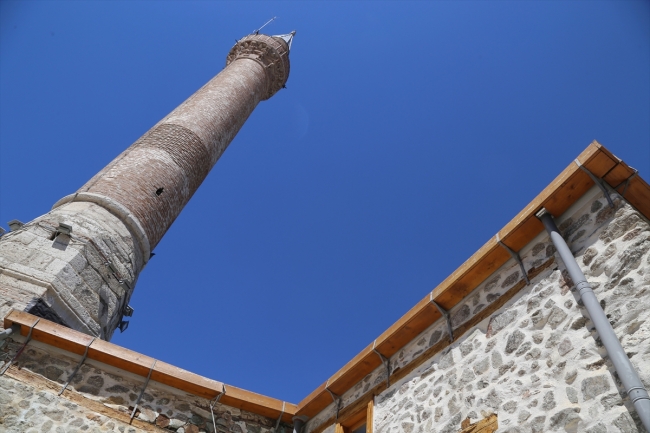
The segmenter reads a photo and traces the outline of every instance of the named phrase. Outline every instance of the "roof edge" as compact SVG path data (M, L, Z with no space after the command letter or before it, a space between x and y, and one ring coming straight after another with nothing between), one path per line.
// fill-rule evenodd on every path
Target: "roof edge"
M71 353L82 355L88 345L88 358L92 359L146 378L155 359L103 340L95 339L91 336L22 311L12 310L4 319L4 328L7 329L16 324L21 326L20 334L26 336L31 332L32 339ZM270 418L276 419L281 416L284 422L292 423L292 417L297 413L297 405L259 394L207 378L161 361L157 361L151 373L151 379L155 381L206 399L214 399L225 387L226 392L219 401L223 404Z
M482 282L511 258L507 251L498 244L499 240L513 250L518 251L531 241L543 230L543 224L534 216L543 206L556 217L562 214L594 185L593 181L577 162L617 191L645 217L650 219L650 186L630 167L601 144L594 140L580 154L576 160L567 167L539 194L493 237L449 276L363 350L299 403L297 414L312 417L332 403L328 389L340 396L382 363L373 348L386 357L392 356L420 333L439 319L442 315L429 301L433 300L448 311L458 304Z

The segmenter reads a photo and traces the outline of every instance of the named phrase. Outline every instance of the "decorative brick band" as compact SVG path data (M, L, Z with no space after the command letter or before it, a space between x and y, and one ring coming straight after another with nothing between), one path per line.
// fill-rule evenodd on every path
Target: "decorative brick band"
M159 124L137 141L117 160L84 186L79 196L89 193L109 198L112 203L120 203L141 226L149 245L155 247L210 171L210 155L197 134L182 126L171 124Z

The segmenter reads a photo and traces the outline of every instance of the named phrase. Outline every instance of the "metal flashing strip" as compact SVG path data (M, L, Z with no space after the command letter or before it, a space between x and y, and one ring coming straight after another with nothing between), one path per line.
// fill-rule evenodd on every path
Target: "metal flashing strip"
M91 344L95 341L96 337L93 337L90 342L86 345L84 354L82 358L74 370L68 378L66 382L58 394L59 396L63 393L74 377L78 371L79 369L85 361L87 357L89 348Z
M226 388L225 384L222 384L222 390L209 404L213 423L214 431L217 432L215 417L214 412L214 408L224 394L226 394Z
M154 360L142 389L136 401L132 412L130 417L130 421L131 423L134 417L139 403L142 398L142 397L149 382L154 368L156 364L157 360Z
M274 430L274 433L278 433L279 424L280 424L283 414L284 416L286 402L284 400L283 402L282 409L280 415L277 420ZM216 429L215 430L216 432Z
M613 188L614 190L618 192L618 188L622 185L624 185L623 191L624 192L620 193L622 197L625 197L625 195L632 179L636 176L638 175L638 170L631 167L630 167L633 171L633 173L626 179Z
M329 378L328 380L325 389L327 390L332 398L332 399L336 406L336 416L335 418L338 422L339 413L340 409L341 397L333 392L328 388L329 384Z
M40 320L40 318L37 318L30 328L27 338L25 342L22 346L17 352L15 356L6 364L0 373L0 376L4 374L7 370L18 358L23 352L27 345L31 339L32 333L34 328L38 323Z
M2 361L8 362L24 341L28 328L35 326L28 348L36 341L51 347L44 350L59 349L76 359L69 367L70 372L84 353L86 344L93 337L42 318L37 324L33 324L39 317L26 312L13 309L4 319L2 325L6 329L16 326L24 328L25 332L22 337L12 344L12 350L0 363L0 370L6 365ZM208 401L215 398L224 387L223 383L191 372L158 360L151 375L151 380L205 400L206 410ZM84 365L93 360L141 377L143 384L148 372L147 363L153 363L154 358L142 354L103 340L98 337L90 347ZM220 400L229 400L224 404L276 420L280 412L283 401L243 389L226 385L227 393ZM296 414L297 406L287 400L283 421L287 421ZM61 382L55 385L54 393L58 393L67 376ZM125 416L129 416L133 408L132 402ZM12 367L4 375L14 375ZM62 395L74 390L70 385ZM75 377L79 377L81 368ZM20 365L20 357L16 364Z
M530 280L526 270L520 256L518 252L516 252L503 243L500 239L499 232L496 235L496 242L501 246L508 251L508 252L512 257L519 265L525 280L526 280L527 285L530 285Z
M587 173L597 186L601 189L609 204L613 209L615 206L610 196L609 192L606 188L604 182L602 182L600 178L596 177L593 173L581 164L577 157L574 161L580 169Z
M389 388L390 386L390 376L391 372L390 365L390 360L387 358L376 349L376 338L373 343L373 347L372 349L380 358L383 365L385 366L386 370L386 387Z
M449 314L448 311L443 308L433 300L433 292L431 292L430 295L430 303L434 305L439 311L443 316L446 321L447 325L447 329L450 342L454 341L452 325L451 324L451 319Z

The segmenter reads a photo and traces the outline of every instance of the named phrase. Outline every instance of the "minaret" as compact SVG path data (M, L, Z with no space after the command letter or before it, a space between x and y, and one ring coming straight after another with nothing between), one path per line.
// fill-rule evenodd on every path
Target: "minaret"
M192 96L159 122L76 192L58 201L50 212L24 225L13 221L12 230L0 238L0 318L5 316L11 308L23 310L106 340L110 338L117 327L124 329L123 315L129 316L133 310L127 305L139 274L150 258L151 253L260 101L268 99L285 86L289 73L289 51L295 31L288 35L272 36L253 34L239 40L227 56L225 68Z

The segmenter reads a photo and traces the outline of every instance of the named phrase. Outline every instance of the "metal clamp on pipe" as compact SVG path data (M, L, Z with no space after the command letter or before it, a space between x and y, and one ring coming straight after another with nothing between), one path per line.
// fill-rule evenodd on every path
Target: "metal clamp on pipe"
M544 225L572 280L576 283L576 288L601 340L630 399L646 430L650 432L650 397L622 346L591 287L556 225L552 215L543 207L536 215Z

